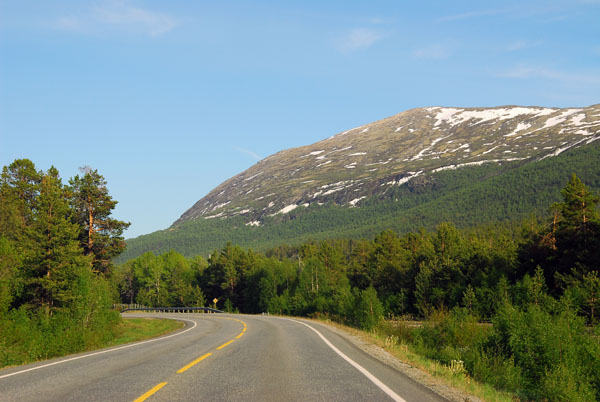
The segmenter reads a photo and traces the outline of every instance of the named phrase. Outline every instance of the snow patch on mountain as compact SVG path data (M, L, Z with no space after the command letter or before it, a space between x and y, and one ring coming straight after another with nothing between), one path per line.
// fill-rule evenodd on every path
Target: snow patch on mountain
M552 117L546 120L545 124L544 125L541 129L545 129L553 127L558 124L565 122L570 115L580 112L583 109L567 109L559 114L558 116Z
M579 113L581 114L574 115L570 120L571 124L578 126L579 126L586 124L581 122L586 118L586 115L583 113Z
M355 207L357 203L366 198L366 196L362 196L362 197L357 198L350 201L347 203L349 204L353 207Z
M477 125L494 120L505 120L514 118L522 115L543 116L555 112L555 109L539 108L515 107L504 108L477 110L469 110L453 108L429 108L428 111L438 111L435 117L436 121L433 127L439 126L444 122L452 127L470 120L477 120L471 125Z
M509 137L517 135L520 132L528 129L531 128L531 124L527 123L520 123L522 122L518 123L516 128L511 133L503 135L505 136L503 137Z
M273 216L279 214L286 214L292 211L298 207L299 206L295 204L291 204L291 205L286 206L271 216Z
M422 169L421 171L415 172L407 172L408 176L403 177L398 180L393 180L382 184L381 186L390 185L397 185L399 186L422 174L424 172Z
M454 164L441 167L432 170L433 174L434 173L446 170L454 170L462 167L473 166L478 166L487 163L497 163L514 161L527 159L525 158L508 158L504 159L485 160L470 162L459 164Z

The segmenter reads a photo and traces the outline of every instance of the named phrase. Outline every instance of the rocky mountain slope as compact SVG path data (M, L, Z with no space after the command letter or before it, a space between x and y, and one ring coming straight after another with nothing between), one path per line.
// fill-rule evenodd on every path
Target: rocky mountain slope
M388 118L343 132L311 145L282 151L264 159L245 171L224 182L200 200L174 223L174 227L194 220L233 217L243 217L247 225L259 226L270 216L284 216L294 210L316 204L332 203L349 207L358 207L370 196L384 193L397 186L416 186L433 173L465 167L521 161L525 163L556 156L569 149L588 144L600 139L600 104L584 108L553 108L508 106L493 108L455 108L433 107L410 110Z

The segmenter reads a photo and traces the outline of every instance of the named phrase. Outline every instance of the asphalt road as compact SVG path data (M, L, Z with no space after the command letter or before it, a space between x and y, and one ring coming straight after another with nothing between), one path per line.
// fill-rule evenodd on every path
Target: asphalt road
M0 401L195 401L435 401L446 400L396 370L371 357L340 336L328 330L326 326L310 322L263 316L212 314L135 314L146 317L173 317L186 320L186 327L178 332L156 339L23 366L0 370Z

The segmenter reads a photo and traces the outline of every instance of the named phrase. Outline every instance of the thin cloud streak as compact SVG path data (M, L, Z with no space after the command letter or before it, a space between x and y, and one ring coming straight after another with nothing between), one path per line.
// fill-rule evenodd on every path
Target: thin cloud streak
M422 48L416 49L411 54L414 59L425 60L437 60L446 59L451 56L452 51L450 46L442 44L436 44L428 46Z
M175 19L168 15L131 6L128 1L112 1L100 7L96 7L93 12L96 19L103 23L131 27L138 27L154 36L163 34L170 31L178 25Z
M171 31L179 25L179 21L175 18L167 14L152 11L131 5L129 1L125 0L112 0L105 1L78 16L63 16L58 18L52 26L56 29L73 32L84 33L94 31L105 30L111 27L117 29L153 36L159 36L167 33Z
M457 14L444 16L437 19L438 22L445 22L462 20L482 17L499 15L500 14L504 14L508 12L507 10L499 9L490 9L486 10L473 11Z
M263 158L263 157L254 152L250 150L239 147L238 148L237 146L232 148L236 150L237 151L243 153L250 156L251 157L257 161L262 160Z
M511 52L516 51L533 48L539 46L544 42L540 41L534 41L522 40L518 40L508 45L507 50Z
M338 51L345 53L353 52L354 51L367 49L383 38L382 34L374 30L366 28L357 28L352 30L336 41L335 46Z
M596 73L568 72L555 70L542 67L529 66L525 65L521 65L506 70L496 75L500 78L521 79L543 79L556 81L565 84L573 86L600 86L600 74Z

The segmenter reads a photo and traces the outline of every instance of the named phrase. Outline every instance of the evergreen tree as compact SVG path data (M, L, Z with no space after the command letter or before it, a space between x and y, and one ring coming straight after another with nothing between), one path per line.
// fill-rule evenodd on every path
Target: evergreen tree
M111 259L121 253L126 248L122 234L124 230L131 224L111 218L111 214L117 203L109 194L104 177L96 171L86 167L81 169L83 176L76 176L70 180L71 202L75 212L74 220L81 228L79 235L79 239L86 255L92 255L93 268L96 273L108 274L112 266Z
M563 198L563 202L556 204L562 217L559 227L559 231L566 231L578 233L585 235L592 229L592 225L598 223L600 217L596 209L596 205L600 201L600 197L592 193L588 189L574 173L566 186L561 191Z
M42 173L36 170L35 165L29 159L17 159L8 166L4 166L0 178L0 232L8 239L14 242L15 247L22 252L26 252L29 248L27 229L32 225L36 199L39 194Z
M574 173L566 186L561 192L564 201L555 205L561 215L556 230L556 246L558 254L557 269L559 275L569 274L582 275L592 270L600 268L600 223L600 217L596 209L596 204L600 201L600 197L590 192Z
M19 273L19 269L21 266L21 257L16 251L9 240L0 235L0 319L11 308L15 299L21 295L23 284L22 278Z
M64 308L73 304L77 297L77 282L83 271L89 268L89 259L83 256L78 242L79 226L73 223L71 219L71 212L65 190L55 168L51 167L41 180L40 193L35 202L34 219L31 229L31 235L33 247L32 252L25 261L26 271L26 286L33 305L42 307L47 314L56 309Z

